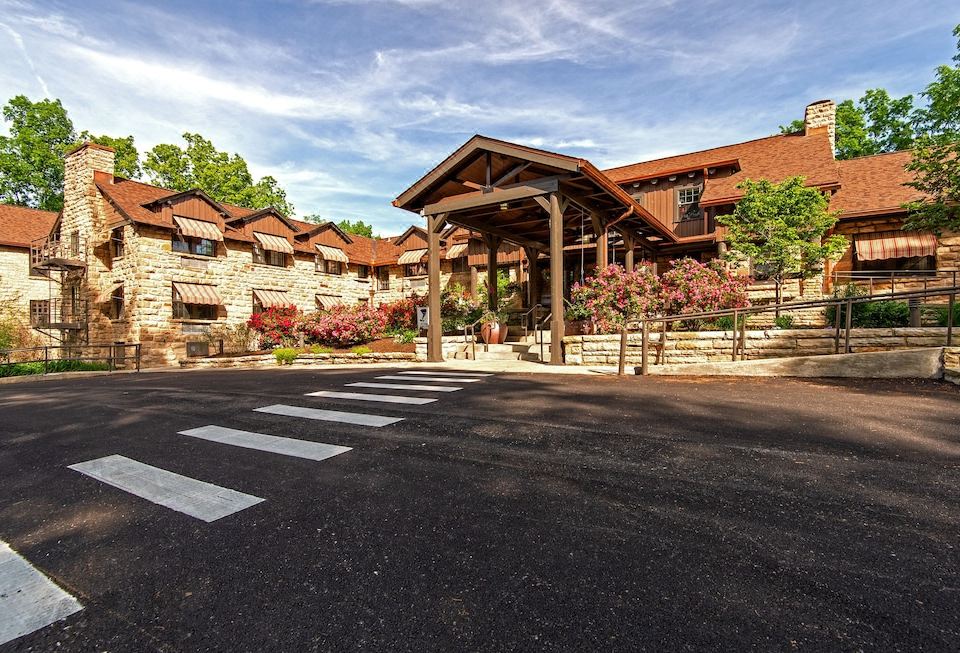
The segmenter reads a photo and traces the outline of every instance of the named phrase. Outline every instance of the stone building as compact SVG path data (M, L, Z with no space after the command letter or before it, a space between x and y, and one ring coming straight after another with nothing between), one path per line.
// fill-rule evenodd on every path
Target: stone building
M34 324L42 323L48 312L51 280L31 267L31 243L48 235L57 218L57 213L9 205L0 205L0 308L11 317L18 317L25 322L30 315Z

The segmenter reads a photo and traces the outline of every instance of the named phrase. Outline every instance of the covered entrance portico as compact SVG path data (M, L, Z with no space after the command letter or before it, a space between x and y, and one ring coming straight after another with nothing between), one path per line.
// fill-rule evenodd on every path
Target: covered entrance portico
M481 233L488 250L488 270L496 270L498 248L505 241L522 247L533 271L541 254L549 258L551 364L563 364L561 344L564 333L565 270L563 248L590 245L596 248L596 265L606 267L610 232L616 232L622 240L625 266L631 270L637 249L644 255L663 245L678 242L673 232L585 159L547 152L478 135L471 139L394 200L394 205L426 217L428 237L429 306L431 316L439 316L441 287L440 270L441 233L449 223ZM428 331L428 361L442 361L441 321L431 318ZM536 304L544 289L539 288L539 274L531 274L525 301L528 308ZM490 308L497 307L496 284L488 284Z

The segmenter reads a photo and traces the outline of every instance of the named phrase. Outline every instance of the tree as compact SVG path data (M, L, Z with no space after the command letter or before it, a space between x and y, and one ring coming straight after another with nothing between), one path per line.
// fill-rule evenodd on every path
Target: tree
M110 147L115 150L115 171L117 175L129 179L139 179L142 173L138 150L135 146L133 136L119 137L113 137L106 135L95 136L85 129L80 135L79 142L91 142Z
M836 111L836 159L846 159L911 148L914 137L913 122L913 95L908 95L893 100L885 89L869 89L856 104L850 99L839 102ZM788 125L780 127L781 133L798 133L804 130L804 120L794 120Z
M841 235L824 236L837 222L837 214L829 211L829 203L823 192L815 188L806 187L804 178L796 175L777 184L764 179L756 181L746 180L737 186L745 192L731 215L717 216L717 222L729 229L726 238L731 251L727 257L734 260L748 257L757 265L765 267L776 286L776 303L780 303L783 281L790 275L798 275L802 281L822 272L823 260L838 260L848 246L847 240Z
M337 222L337 225L341 230L349 234L359 235L369 238L374 238L373 229L372 225L366 223L360 220L353 222L349 220L345 219Z
M960 230L960 24L952 32L958 38L957 53L953 58L954 66L945 65L938 67L934 80L922 94L928 101L927 107L917 112L916 122L921 135L917 140L912 159L906 169L914 173L915 180L906 184L922 192L925 198L904 205L911 211L903 229L926 229L939 234L946 230Z
M64 162L63 156L67 149L77 141L73 125L60 101L45 99L32 103L26 96L20 95L11 99L3 108L3 119L9 123L10 136L0 136L0 201L52 211L59 211L63 204Z
M184 191L199 187L216 200L257 209L272 206L285 215L291 215L294 209L286 198L286 194L274 177L266 176L255 182L244 159L238 154L231 155L216 149L212 142L197 134L188 132L182 135L187 144L186 150L174 144L158 144L147 153L144 167L153 183L173 190Z

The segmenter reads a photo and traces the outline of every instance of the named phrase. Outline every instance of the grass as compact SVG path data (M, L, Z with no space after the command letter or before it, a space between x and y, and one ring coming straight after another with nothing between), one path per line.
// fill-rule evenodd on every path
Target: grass
M46 371L50 373L84 371L109 371L109 365L105 363L70 360L50 360L46 366ZM7 377L44 374L44 362L25 362L23 363L0 364L0 378Z

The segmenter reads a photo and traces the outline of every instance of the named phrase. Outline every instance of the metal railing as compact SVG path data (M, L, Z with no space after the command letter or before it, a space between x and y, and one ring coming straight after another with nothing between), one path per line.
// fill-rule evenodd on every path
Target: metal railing
M834 308L834 353L840 353L841 332L844 340L843 353L850 353L850 333L852 329L853 305L862 303L881 301L909 301L932 297L947 297L945 345L952 346L953 325L956 313L956 297L960 290L956 284L951 286L867 295L765 305L688 314L646 317L634 316L627 319L621 331L620 352L618 364L618 374L624 374L629 331L639 323L641 334L641 375L649 374L649 340L651 323L661 325L658 347L658 362L665 362L665 348L669 324L694 320L714 320L727 317L732 318L733 343L730 361L744 360L746 347L746 323L749 316L778 311L782 313L813 308Z
M31 267L41 267L53 261L81 263L86 260L86 238L78 235L62 238L44 238L35 240L31 244Z
M536 325L535 332L535 341L539 342L540 354L540 359L541 363L544 362L543 333L543 326L549 322L552 318L552 310Z
M141 343L102 343L100 344L68 345L53 345L37 347L4 349L0 351L0 376L7 376L10 366L42 364L39 372L29 372L44 374L67 371L115 371L119 369L128 369L128 361L138 373L141 368ZM71 370L75 363L85 364L102 364L103 370Z
M37 328L81 328L87 322L89 305L87 300L57 299L36 301L31 305L30 322L31 326Z
M481 318L471 324L464 326L463 331L465 344L470 344L471 348L471 359L476 361L476 334L475 330L477 326L486 321ZM489 351L488 343L484 342L484 352ZM468 338L468 331L469 333L469 341Z
M923 289L945 287L957 287L960 280L960 271L954 270L892 270L890 271L835 271L829 276L835 289L839 285L853 284L867 289L869 295L873 296L881 292L885 294L896 292L898 284L902 287L913 285L918 286L922 285Z

